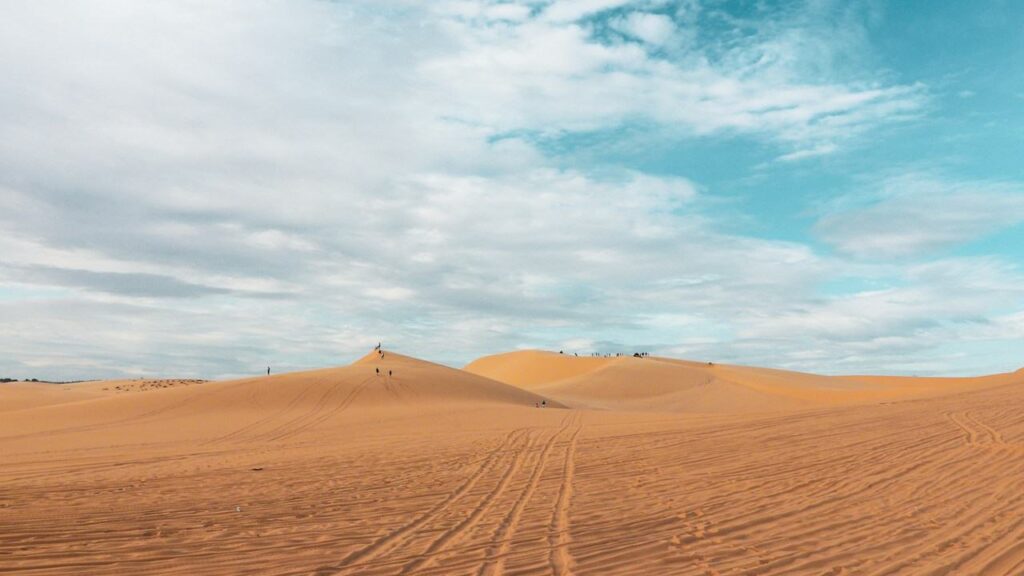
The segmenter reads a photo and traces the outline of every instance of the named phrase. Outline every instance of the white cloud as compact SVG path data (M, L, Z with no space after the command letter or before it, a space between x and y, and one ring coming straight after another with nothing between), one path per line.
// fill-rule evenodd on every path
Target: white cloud
M626 16L615 20L610 24L613 28L631 37L653 45L659 46L664 44L679 32L672 18L665 15L640 12L632 12Z
M1012 182L951 180L927 173L911 173L886 179L877 185L877 189L869 193L860 193L846 198L816 223L815 230L820 237L843 252L865 258L910 257L937 251L979 238L1024 221L1024 186Z
M694 353L775 364L794 357L809 366L836 352L799 339L783 340L766 328L776 311L785 310L783 325L808 327L815 323L794 310L815 308L817 287L843 265L800 243L754 238L716 228L696 182L613 167L566 166L535 143L538 135L613 129L636 120L679 135L749 136L764 140L791 158L840 151L849 136L919 109L924 97L921 86L835 79L821 63L806 75L807 42L769 27L742 41L709 49L693 45L697 8L671 12L657 2L494 3L472 2L358 4L309 2L203 3L109 1L85 4L12 3L0 21L0 209L0 318L15 339L0 350L0 368L31 376L82 377L151 373L215 376L241 374L271 362L280 369L346 361L379 340L443 362L521 346L552 346L574 340L605 349L627 344L665 350L684 341ZM859 333L848 307L835 303L816 311ZM641 42L601 39L602 18L612 19ZM899 323L865 338L893 338L903 327ZM908 282L930 283L935 273L921 268ZM934 303L946 295L931 291L920 297Z
M534 17L513 24L459 19L442 24L456 48L422 61L420 71L437 86L439 101L447 103L441 114L495 133L535 132L544 134L608 129L643 118L680 132L693 134L744 133L768 138L794 150L786 159L833 153L841 143L876 125L912 117L926 102L923 85L886 85L875 82L844 82L823 63L813 66L813 75L805 73L805 59L823 60L822 40L810 43L805 35L781 26L764 26L764 31L741 42L706 49L692 45L696 23L684 13L677 21L664 14L644 12L644 2L591 1L555 3ZM612 29L649 44L673 44L666 52L650 52L637 42L609 42L598 31L603 24L580 19L612 8L620 9L605 23Z
M736 341L727 344L728 348L744 349L745 345L770 345L776 350L796 351L802 349L814 354L814 359L788 353L782 364L797 368L813 365L824 371L843 373L876 371L883 365L893 372L934 374L968 372L986 366L986 358L973 358L966 363L961 359L951 358L943 348L952 343L965 343L979 339L1010 341L1016 337L1019 313L1010 312L1024 296L1024 275L1019 268L993 258L954 258L887 270L897 276L896 287L808 300L779 309L776 313L753 319L738 332Z
M802 149L782 155L777 160L784 162L789 162L801 160L818 156L828 155L836 151L837 147L834 143L827 143L823 144L819 144L811 148Z
M574 22L585 17L633 3L633 0L555 0L541 12L541 18L547 21L559 23Z

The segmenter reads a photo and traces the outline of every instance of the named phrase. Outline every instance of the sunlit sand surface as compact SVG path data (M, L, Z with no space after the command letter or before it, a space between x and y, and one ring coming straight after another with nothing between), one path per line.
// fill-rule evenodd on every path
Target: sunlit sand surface
M221 382L173 380L0 385L0 573L57 574L1024 574L1024 372L976 378L833 377L656 358L578 358L544 352L519 352L480 359L461 371L384 351L345 367Z

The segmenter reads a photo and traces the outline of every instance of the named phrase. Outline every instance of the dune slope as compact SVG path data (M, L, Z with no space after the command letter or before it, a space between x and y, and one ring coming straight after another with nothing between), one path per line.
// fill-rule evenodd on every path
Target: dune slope
M1019 374L1004 374L973 378L910 378L867 376L827 376L773 369L689 361L657 357L636 358L632 357L583 358L538 351L523 351L484 357L468 364L464 370L529 389L577 408L697 413L773 412L807 408L884 402L941 395L996 386L1013 381Z
M472 375L389 353L343 368L157 390L7 412L0 420L0 573L39 574L525 574L835 575L926 574L1024 574L1024 498L1024 372L945 388L954 393L879 404L826 405L768 414L742 413L704 415L533 408L536 395ZM614 367L632 373L631 362L620 362L594 378L616 398ZM691 362L681 364L692 371L689 391L700 388L706 374ZM653 400L677 393L675 379L668 388L648 387ZM813 386L809 376L785 384L799 391ZM644 367L653 377L672 368L665 362ZM856 379L834 385L859 390L866 385ZM878 381L873 386L904 388L905 384ZM376 374L376 368L391 369L392 381Z
M583 375L619 362L625 358L581 357L537 350L525 350L486 356L475 360L464 367L465 371L480 375L526 389L533 389L553 382Z
M112 443L129 433L145 437L161 426L175 426L178 439L213 437L217 441L252 439L270 440L315 432L347 418L367 418L366 411L418 412L441 409L459 404L533 407L542 401L554 409L562 405L534 393L476 375L391 352L382 355L374 352L348 366L220 382L210 382L181 387L156 387L132 394L107 392L97 396L97 390L121 390L111 384L93 383L73 402L49 402L50 395L61 395L52 384L49 389L37 388L46 401L20 400L29 410L13 410L7 413L5 431L18 431L10 437L17 438L40 434L49 438L51 443L87 443L108 434Z
M101 393L83 389L75 385L60 385L45 383L14 382L0 384L0 413L5 412L85 400L100 397Z

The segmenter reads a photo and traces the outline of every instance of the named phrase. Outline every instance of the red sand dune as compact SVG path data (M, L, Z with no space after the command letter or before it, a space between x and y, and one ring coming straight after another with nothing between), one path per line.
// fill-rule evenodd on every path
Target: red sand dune
M461 371L387 352L382 360L375 352L346 367L221 382L137 385L112 392L105 382L59 386L0 385L0 573L51 574L1023 574L1024 566L1024 372L969 379L833 377L657 358L579 359L534 351L483 358Z

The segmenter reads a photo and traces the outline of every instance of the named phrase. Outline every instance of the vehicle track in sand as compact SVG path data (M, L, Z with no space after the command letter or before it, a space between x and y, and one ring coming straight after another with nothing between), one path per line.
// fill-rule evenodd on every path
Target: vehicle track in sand
M995 429L977 419L977 417L967 410L959 413L951 412L944 413L946 417L963 432L965 444L972 446L979 446L1002 447L1007 445L1001 433Z
M506 435L499 445L491 450L485 461L460 485L448 494L446 498L412 520L384 536L349 554L336 565L319 568L316 573L320 575L357 573L367 563L399 547L420 528L443 513L469 493L482 477L494 467L501 456L515 449L515 445L526 435L524 429L516 429Z
M242 426L223 435L213 438L201 444L202 445L218 444L228 441L234 441L238 439L250 439L249 432L260 428L266 425L271 424L296 408L302 401L317 385L318 381L314 380L303 386L285 405L270 411L270 413L246 425ZM251 399L255 400L253 396L249 395Z
M570 531L570 507L572 498L575 473L575 460L578 437L582 427L579 423L580 417L579 413L573 413L574 429L565 450L562 471L562 481L552 515L551 526L554 530L549 537L549 542L551 546L550 563L552 568L552 574L556 576L570 576L573 572L573 562L569 547L572 541Z
M445 530L431 542L425 551L406 564L402 571L404 573L415 573L432 565L440 554L456 543L471 529L477 524L480 520L496 503L507 489L513 478L520 469L525 455L533 445L533 438L528 435L525 445L514 450L514 455L508 466L494 486L463 520Z
M293 437L321 423L346 410L355 400L371 383L377 379L375 376L370 376L351 388L345 396L331 405L332 395L341 387L336 385L329 390L317 403L314 409L301 418L294 421L287 427L283 431L279 429L276 434L269 436L267 440L275 441Z
M570 414L564 419L561 427L551 435L543 447L526 485L513 505L490 538L492 545L488 548L486 560L480 567L477 573L481 575L493 576L503 574L506 558L509 553L524 510L535 494L543 473L547 466L553 448L560 437L569 429L578 416L574 414Z
M209 437L236 433L220 447L198 449L192 435L182 439L160 419L143 439L100 429L80 438L40 435L0 442L0 573L117 575L128 573L213 575L249 572L284 574L434 575L669 574L685 576L887 576L941 574L1019 576L1024 570L1024 385L897 403L722 418L585 411L538 410L516 405L395 404L399 409L361 402L374 382L337 386L322 380L295 404L301 385L252 412L264 423L238 434L239 420L210 425ZM146 412L182 399L170 393L167 400L146 405Z

